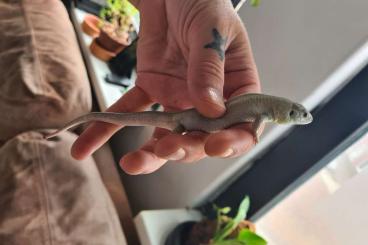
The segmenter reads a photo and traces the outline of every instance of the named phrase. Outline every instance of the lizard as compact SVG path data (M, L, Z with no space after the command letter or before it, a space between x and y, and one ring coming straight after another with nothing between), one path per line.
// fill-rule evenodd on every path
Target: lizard
M58 134L80 124L95 121L99 121L117 125L132 126L152 126L167 129L180 134L190 131L201 131L211 133L221 130L240 123L252 123L252 129L255 142L258 143L259 139L259 130L263 123L271 122L279 124L287 124L300 125L312 123L313 119L311 114L303 105L294 102L286 98L263 94L241 94L226 101L226 111L224 115L218 118L208 118L203 116L194 108L176 112L149 111L120 113L110 112L93 112L79 117L66 124L65 126L54 132L45 136L46 139L52 138Z

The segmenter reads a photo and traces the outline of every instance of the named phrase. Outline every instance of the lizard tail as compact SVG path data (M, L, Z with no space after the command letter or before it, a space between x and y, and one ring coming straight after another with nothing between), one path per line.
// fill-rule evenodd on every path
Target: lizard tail
M173 119L173 114L166 113L162 112L158 112L146 111L148 112L126 113L121 113L99 112L93 112L79 117L75 119L68 123L63 127L50 134L47 135L43 138L49 139L69 129L84 123L95 121L104 122L113 124L121 126L153 126L157 127L164 128L171 130L175 129L176 125Z

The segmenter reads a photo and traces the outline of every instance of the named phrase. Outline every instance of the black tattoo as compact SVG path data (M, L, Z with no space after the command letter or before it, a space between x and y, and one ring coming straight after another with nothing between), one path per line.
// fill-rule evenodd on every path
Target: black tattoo
M221 35L215 27L212 31L212 34L214 38L214 41L211 43L205 45L204 48L210 49L209 48L213 49L217 52L220 57L221 61L223 61L225 57L225 45L227 40L226 36L224 39Z

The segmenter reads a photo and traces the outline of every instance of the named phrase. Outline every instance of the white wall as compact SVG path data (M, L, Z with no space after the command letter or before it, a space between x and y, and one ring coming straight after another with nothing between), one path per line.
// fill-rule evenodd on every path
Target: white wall
M263 90L266 93L287 97L297 101L302 101L327 78L326 77L354 51L367 40L368 32L368 0L352 0L348 1L334 0L325 0L321 1L311 0L262 0L262 4L257 8L245 6L240 10L240 14L248 30L261 77ZM207 189L214 185L221 176L235 164L235 160L207 159L195 164L168 164L154 174L143 176L125 176L124 183L130 199L135 210L182 207L199 202L206 194ZM131 148L130 140L125 138L125 145Z

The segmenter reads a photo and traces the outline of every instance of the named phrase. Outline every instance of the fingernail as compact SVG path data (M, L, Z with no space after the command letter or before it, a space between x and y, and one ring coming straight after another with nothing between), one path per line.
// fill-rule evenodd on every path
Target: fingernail
M186 154L184 150L184 149L181 148L179 149L174 153L166 157L169 160L177 161L182 159L184 158Z
M211 87L207 88L207 91L209 99L214 103L223 107L225 107L222 94L221 94L219 90L218 90L214 88Z
M230 148L224 152L221 156L221 157L225 157L224 158L232 156L234 154L234 150Z

